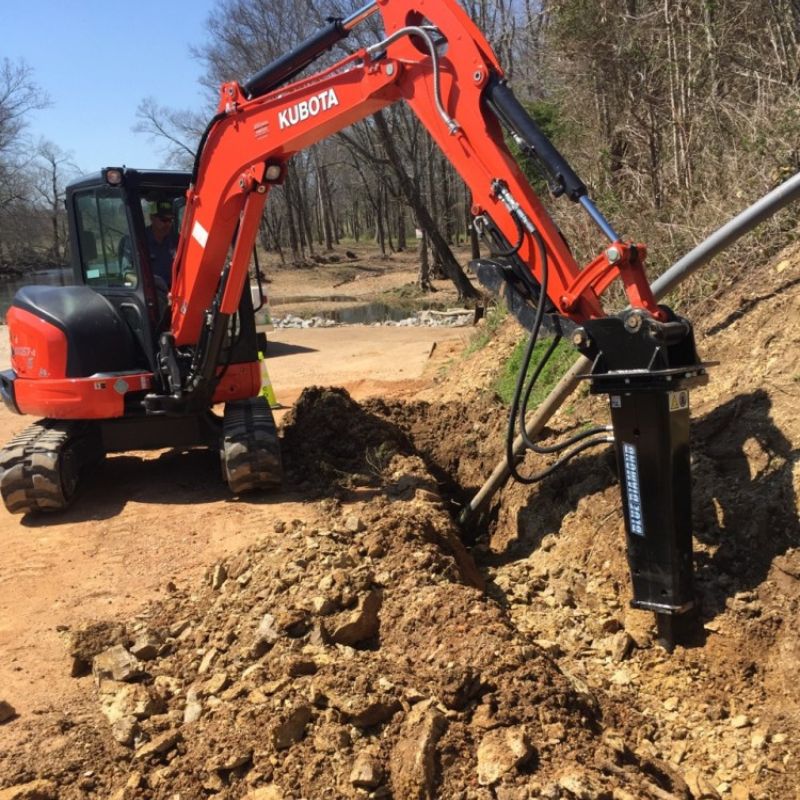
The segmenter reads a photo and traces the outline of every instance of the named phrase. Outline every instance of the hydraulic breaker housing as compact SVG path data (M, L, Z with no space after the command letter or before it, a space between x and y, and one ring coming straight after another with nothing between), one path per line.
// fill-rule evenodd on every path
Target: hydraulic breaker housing
M573 343L594 362L589 379L592 393L609 395L625 522L627 553L633 587L633 607L655 612L662 644L673 649L672 619L695 607L692 550L689 388L707 383L706 365L698 361L691 325L662 306L669 320L662 322L640 310L627 311L623 315L590 321L573 332Z

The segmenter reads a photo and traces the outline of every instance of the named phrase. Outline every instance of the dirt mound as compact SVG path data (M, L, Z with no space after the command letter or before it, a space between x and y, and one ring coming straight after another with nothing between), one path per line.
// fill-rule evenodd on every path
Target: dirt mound
M373 490L365 500L363 486L318 504L317 522L277 521L259 543L211 568L202 587L171 588L171 596L122 626L99 625L72 635L73 663L92 663L93 677L83 679L97 702L83 714L30 725L31 738L0 757L2 784L18 786L30 781L44 797L174 798L203 796L269 798L375 797L414 798L656 798L689 796L679 775L654 759L637 757L618 734L605 729L597 700L582 682L564 675L541 646L517 631L505 608L481 591L482 579L460 541L431 476L419 456L400 454L409 441L386 421L366 412L341 392L314 390L301 400L291 423L304 429L308 448L292 463L304 475L321 453L337 481L346 468L362 470L371 449L387 442L397 451L379 466L371 461ZM361 448L336 442L332 423L341 431L366 431Z
M414 450L409 440L397 427L370 413L353 400L344 389L312 387L305 390L284 421L282 448L286 468L289 478L294 484L313 487L326 491L333 487L373 486L379 484L381 470L395 454L409 454Z

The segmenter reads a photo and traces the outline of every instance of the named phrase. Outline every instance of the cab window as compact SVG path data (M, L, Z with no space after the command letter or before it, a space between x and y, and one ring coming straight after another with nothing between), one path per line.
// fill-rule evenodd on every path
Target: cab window
M117 187L104 187L77 194L75 198L81 263L85 283L91 286L137 288L138 277L133 264L132 243L125 203L121 189Z

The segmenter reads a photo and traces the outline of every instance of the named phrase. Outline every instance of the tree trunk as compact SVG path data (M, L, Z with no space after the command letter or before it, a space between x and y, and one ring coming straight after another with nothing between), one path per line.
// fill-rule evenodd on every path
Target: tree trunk
M420 263L418 277L418 285L421 291L426 292L432 292L436 290L432 285L429 253L427 236L423 233L423 236L420 242Z
M397 248L399 252L405 251L407 247L405 220L405 208L398 198L397 209L397 233L398 243Z
M295 223L293 207L293 194L290 181L287 174L287 180L283 183L284 197L286 208L286 215L290 249L292 253L292 260L294 264L301 264L303 260L303 254L301 253L299 239Z
M308 195L305 177L305 172L302 181L296 170L295 173L295 178L297 182L299 201L300 226L303 230L310 254L313 256L315 251L313 240L313 234L311 222L311 211L308 199Z
M384 226L381 191L380 189L376 192L375 201L376 205L375 210L375 236L380 248L382 257L386 258L387 254L386 249L386 242Z
M329 189L325 167L320 165L319 156L316 148L312 148L312 152L317 176L317 180L319 207L319 211L324 237L325 248L328 252L333 249L333 237L331 213L331 208L328 200L329 194Z
M461 268L437 227L427 208L422 201L417 188L410 179L406 172L389 130L385 117L380 111L373 115L379 137L395 172L401 191L412 208L421 228L430 235L430 243L435 252L439 254L445 274L455 284L460 299L478 299L480 295Z

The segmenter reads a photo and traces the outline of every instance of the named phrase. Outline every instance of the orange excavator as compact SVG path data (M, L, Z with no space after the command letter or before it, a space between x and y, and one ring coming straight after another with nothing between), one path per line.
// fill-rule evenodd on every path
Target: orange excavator
M590 199L585 185L516 99L487 40L454 0L374 0L347 19L337 19L244 82L223 84L218 109L201 138L191 174L110 168L70 185L67 197L75 286L20 289L9 312L12 369L0 375L0 391L9 409L43 418L12 440L0 454L0 491L11 512L57 511L71 503L83 468L110 452L176 446L207 446L220 451L224 475L234 493L277 486L281 479L279 443L271 412L261 395L258 354L261 349L247 277L257 231L270 189L283 181L293 154L400 100L408 104L472 191L474 223L492 254L471 264L481 281L501 294L532 330L528 361L545 319L592 361L590 390L609 395L613 427L595 428L554 446L529 445L540 452L558 453L557 465L594 444L613 441L617 449L635 606L653 610L664 627L693 605L690 497L688 389L707 378L695 350L691 324L655 301L644 271L645 246L622 239ZM591 264L580 267L506 145L504 131L541 167L552 193L582 205L607 241ZM374 13L382 15L384 38L307 77L297 78L313 62ZM170 270L161 277L148 212L154 211L174 236ZM522 370L509 424L509 442L523 417L538 368L530 381ZM616 278L622 281L630 306L621 314L606 314L599 298ZM531 482L543 477L519 473L519 458L510 453L509 464L516 479ZM216 403L225 403L222 419L212 412Z

